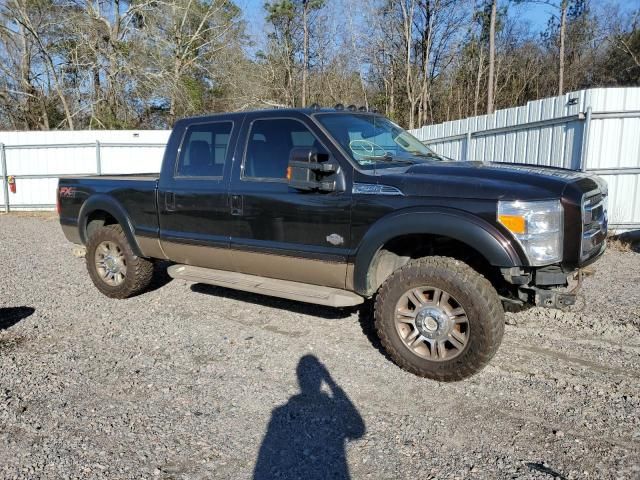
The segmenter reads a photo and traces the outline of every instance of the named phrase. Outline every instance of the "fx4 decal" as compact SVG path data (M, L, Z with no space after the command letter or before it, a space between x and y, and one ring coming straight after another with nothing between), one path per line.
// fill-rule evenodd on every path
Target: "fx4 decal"
M75 197L76 189L75 187L63 187L65 186L59 188L59 196L62 197L69 198L73 198Z

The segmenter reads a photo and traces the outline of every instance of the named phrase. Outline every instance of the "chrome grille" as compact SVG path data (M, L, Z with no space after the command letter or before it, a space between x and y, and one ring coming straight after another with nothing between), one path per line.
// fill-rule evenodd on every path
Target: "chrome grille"
M583 197L582 208L582 218L583 224L582 229L581 252L581 261L586 260L600 252L606 240L607 232L607 196L599 192L593 192Z

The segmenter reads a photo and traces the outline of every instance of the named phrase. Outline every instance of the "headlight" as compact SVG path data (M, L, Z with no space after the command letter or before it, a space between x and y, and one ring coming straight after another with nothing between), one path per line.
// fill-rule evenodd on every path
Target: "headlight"
M526 202L518 201L508 202L498 201L498 221L512 233L524 249L531 265L540 266L558 262L562 260L563 246L563 208L559 200L553 201L536 201Z

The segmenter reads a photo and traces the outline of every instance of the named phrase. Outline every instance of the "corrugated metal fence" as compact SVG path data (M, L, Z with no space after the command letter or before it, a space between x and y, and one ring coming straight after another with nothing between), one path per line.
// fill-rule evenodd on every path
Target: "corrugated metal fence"
M0 132L0 204L6 212L11 209L24 210L51 209L55 207L55 197L58 178L71 175L134 173L146 173L159 172L164 149L171 131L59 131L37 132ZM16 193L10 192L9 179L15 181Z
M457 160L471 160L513 162L569 168L597 173L608 182L610 195L609 205L610 225L617 230L640 229L640 88L603 88L577 91L562 96L529 102L526 106L500 110L491 115L484 115L420 128L411 132L438 153Z

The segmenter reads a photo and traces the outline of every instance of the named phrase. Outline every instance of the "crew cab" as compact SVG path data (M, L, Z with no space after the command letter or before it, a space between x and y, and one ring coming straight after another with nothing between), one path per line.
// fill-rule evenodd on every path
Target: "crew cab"
M125 298L142 293L151 282L155 260L170 261L169 274L175 278L336 307L372 305L374 326L387 353L399 366L417 375L444 381L458 380L474 374L489 362L503 338L505 304L564 308L572 304L581 281L581 268L595 261L604 252L607 229L607 186L599 177L569 170L509 163L461 162L441 157L393 122L378 113L339 106L335 108L281 109L211 115L177 121L170 137L159 174L89 176L59 179L58 195L60 222L68 241L86 245L86 265L94 285L109 298Z

